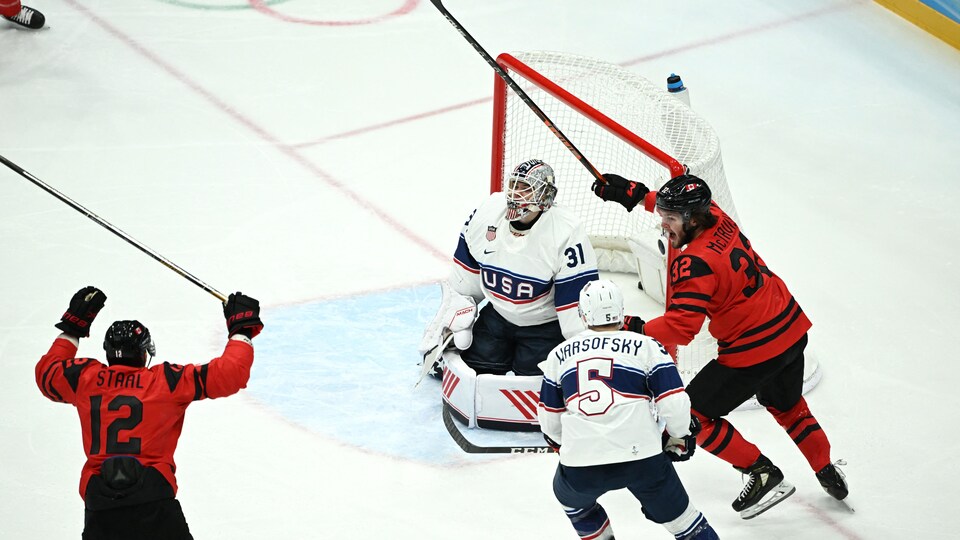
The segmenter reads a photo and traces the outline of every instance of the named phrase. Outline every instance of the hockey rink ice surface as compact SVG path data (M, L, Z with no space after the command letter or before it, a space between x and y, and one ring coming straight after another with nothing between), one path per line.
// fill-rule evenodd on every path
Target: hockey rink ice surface
M426 0L32 0L47 17L48 29L30 33L0 21L0 153L225 294L239 290L262 301L264 325L249 387L237 396L190 406L176 457L180 502L196 539L572 539L577 537L551 492L555 455L478 456L462 453L442 428L437 381L427 380L414 391L421 328L433 315L461 225L488 190L493 71ZM813 322L810 349L825 373L806 399L832 442L834 459L844 458L855 515L824 494L801 454L772 417L761 411L735 412L730 419L781 468L798 492L762 516L745 522L729 507L742 487L741 474L704 451L677 467L692 499L723 539L955 539L960 440L955 431L960 282L960 52L869 0L713 1L446 0L445 5L490 53L554 49L618 63L656 82L677 71L689 88L693 107L716 129L743 229L772 270L783 277ZM220 303L211 296L6 168L0 168L0 458L0 539L79 539L84 513L77 489L84 454L75 410L43 399L32 380L35 363L58 333L53 327L75 290L89 284L102 288L109 297L79 355L102 357L101 336L111 320L138 319L152 330L160 362L201 363L219 355L226 338ZM601 497L619 540L671 537L646 519L628 492Z

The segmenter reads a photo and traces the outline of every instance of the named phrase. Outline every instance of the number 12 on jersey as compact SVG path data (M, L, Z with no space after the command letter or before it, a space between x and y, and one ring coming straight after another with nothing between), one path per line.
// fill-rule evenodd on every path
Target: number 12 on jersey
M127 441L120 441L120 432L132 430L140 424L143 418L143 404L137 397L124 395L120 395L113 398L107 405L107 411L119 411L124 408L128 409L128 416L115 418L107 427L106 440L106 453L113 454L139 455L141 451L141 437L129 437ZM101 453L102 406L103 395L91 395L90 400L90 434L91 438L90 455L96 455Z

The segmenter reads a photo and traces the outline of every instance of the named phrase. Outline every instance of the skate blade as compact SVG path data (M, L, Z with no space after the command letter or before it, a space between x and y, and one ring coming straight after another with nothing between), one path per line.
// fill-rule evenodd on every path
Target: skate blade
M856 512L855 508L852 504L849 495L841 500L830 498L835 501L838 505L843 507L852 514Z
M741 511L739 516L743 519L751 519L763 513L784 500L795 492L796 488L788 482L783 481L772 490L757 504Z

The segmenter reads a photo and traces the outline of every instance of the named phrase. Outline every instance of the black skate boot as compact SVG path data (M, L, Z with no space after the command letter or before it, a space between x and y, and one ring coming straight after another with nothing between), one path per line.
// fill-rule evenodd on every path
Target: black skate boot
M820 484L827 493L834 498L841 501L847 497L848 493L848 487L843 472L833 464L829 464L815 474Z
M12 17L2 17L7 20L29 29L39 29L43 27L45 23L45 18L43 14L32 8L22 5L19 13Z
M795 492L795 487L789 483L784 481L784 474L765 456L761 455L754 464L746 468L735 468L742 473L748 475L746 483L739 497L732 504L733 509L739 513L743 519L751 519L767 510Z

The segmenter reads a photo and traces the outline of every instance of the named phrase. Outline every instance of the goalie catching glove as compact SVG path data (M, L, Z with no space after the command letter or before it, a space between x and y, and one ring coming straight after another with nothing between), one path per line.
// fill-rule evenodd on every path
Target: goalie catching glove
M665 430L662 435L662 445L664 452L673 462L689 460L694 453L696 446L696 436L701 430L701 426L699 421L695 416L691 416L688 435L681 437L673 437Z
M452 334L453 338L452 343L458 350L466 350L472 343L473 338L472 329L477 313L476 301L472 297L459 294L452 289L448 282L444 281L441 284L441 304L436 315L425 331L418 350L424 361L428 361L428 355L432 358L437 354L437 348L441 346L448 335Z

